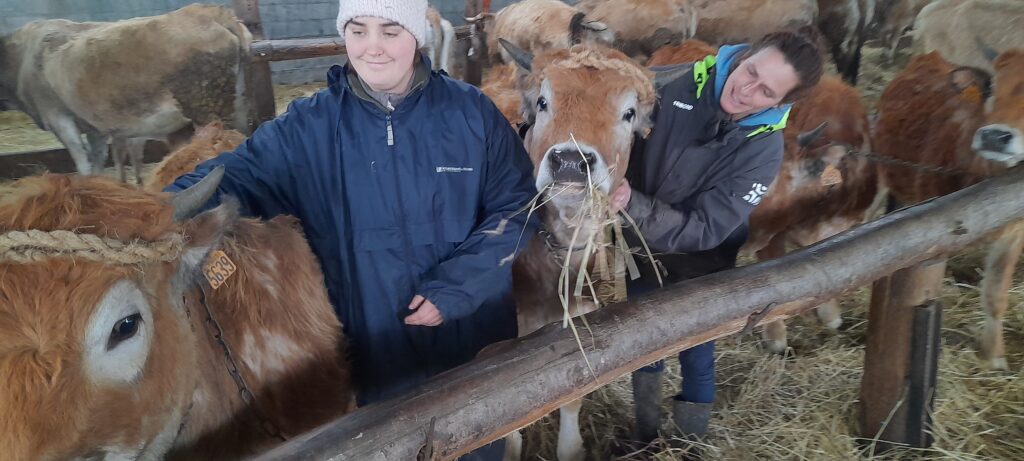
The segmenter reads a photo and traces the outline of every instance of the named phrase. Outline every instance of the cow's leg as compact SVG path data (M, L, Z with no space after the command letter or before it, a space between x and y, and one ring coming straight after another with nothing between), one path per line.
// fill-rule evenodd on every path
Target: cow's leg
M583 461L585 454L579 423L579 415L583 400L583 397L569 403L561 407L559 411L560 417L560 423L557 446L557 454L559 461Z
M82 135L74 121L64 116L49 116L43 115L44 123L65 146L70 154L79 174L86 175L93 174L94 167L90 162L89 146L82 140Z
M767 324L763 330L762 335L765 346L770 352L781 354L787 349L788 345L786 327L782 320L776 320ZM768 245L757 252L758 259L762 261L780 257L785 254L785 246L786 238L785 234L777 234L769 241Z
M142 185L141 171L145 146L147 139L141 138L131 138L126 141L127 153L127 158L131 161L135 175L136 185Z
M125 161L127 154L126 138L116 137L112 140L111 151L115 168L117 172L119 181L126 182Z
M841 311L837 299L830 299L816 308L816 313L820 322L829 329L836 330L842 325Z
M522 448L523 440L521 431L517 430L505 436L506 446L503 461L520 461L522 458Z
M85 136L88 142L90 155L90 162L97 171L101 171L105 167L108 155L109 148L108 143L108 136L93 132L87 132Z
M1024 238L1024 228L1019 224L1006 230L990 248L986 261L983 280L981 285L982 305L985 315L981 340L981 354L991 367L997 369L1007 369L1002 328L1002 318L1008 306L1008 291L1012 282L1014 270L1019 259Z

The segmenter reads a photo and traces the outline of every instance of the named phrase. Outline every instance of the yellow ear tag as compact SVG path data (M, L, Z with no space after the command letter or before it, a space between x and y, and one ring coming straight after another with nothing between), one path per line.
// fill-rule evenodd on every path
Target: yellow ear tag
M222 250L214 250L210 255L203 269L204 275L213 289L219 288L238 268Z
M835 166L831 165L827 165L821 174L820 179L822 186L829 186L839 184L843 182L843 178L841 173Z

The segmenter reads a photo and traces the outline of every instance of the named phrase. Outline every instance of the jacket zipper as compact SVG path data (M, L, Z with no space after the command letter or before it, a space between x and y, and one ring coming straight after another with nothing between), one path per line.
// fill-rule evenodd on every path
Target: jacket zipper
M394 146L394 137L393 132L391 115L389 113L386 117L387 139L387 146Z

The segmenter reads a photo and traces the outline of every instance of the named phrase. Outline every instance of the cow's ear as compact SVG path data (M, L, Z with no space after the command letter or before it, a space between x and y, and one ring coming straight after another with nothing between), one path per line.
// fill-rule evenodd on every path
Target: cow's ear
M199 214L182 223L182 232L185 242L178 265L178 279L187 285L189 281L202 277L201 271L207 260L211 251L220 246L225 234L232 229L239 218L239 202L233 197L227 196L222 199L222 203L217 207Z
M949 83L961 96L970 99L979 98L979 102L985 102L991 95L992 90L991 81L991 76L987 71L972 67L962 66L952 70L949 74Z

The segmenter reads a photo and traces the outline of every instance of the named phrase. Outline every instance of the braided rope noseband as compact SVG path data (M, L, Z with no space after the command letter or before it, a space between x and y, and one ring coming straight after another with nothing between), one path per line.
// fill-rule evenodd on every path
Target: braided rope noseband
M81 234L65 230L46 231L34 230L10 231L0 234L0 262L26 263L39 262L52 257L69 257L104 263L130 265L151 262L175 260L181 252L184 240L181 234L171 233L156 241L148 241L137 239L127 242L90 234Z

